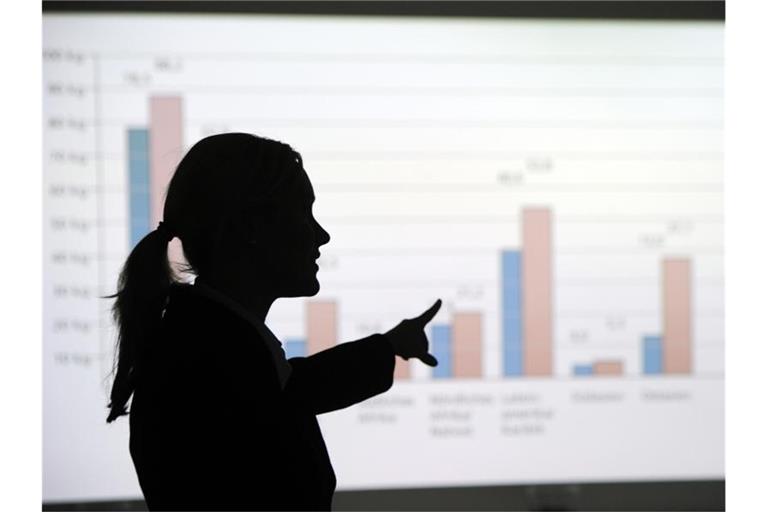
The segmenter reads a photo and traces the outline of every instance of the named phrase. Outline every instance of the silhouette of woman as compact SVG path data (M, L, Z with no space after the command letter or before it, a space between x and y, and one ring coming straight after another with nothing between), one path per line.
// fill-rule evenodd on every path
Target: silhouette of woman
M352 405L391 388L396 355L406 359L416 357L432 367L438 363L429 353L424 327L440 308L440 300L417 318L403 320L389 332L342 344L311 356L286 359L280 343L264 324L269 308L278 297L314 296L320 289L316 277L319 248L331 239L311 214L315 195L299 154L286 144L248 134L233 133L210 136L196 143L183 158L169 184L163 212L164 221L133 248L121 272L112 313L119 327L108 423L128 413L126 405L131 396L129 448L144 497L150 510L330 510L336 480L315 415ZM175 281L167 256L167 242L178 236L189 264L187 271L197 276L193 285Z

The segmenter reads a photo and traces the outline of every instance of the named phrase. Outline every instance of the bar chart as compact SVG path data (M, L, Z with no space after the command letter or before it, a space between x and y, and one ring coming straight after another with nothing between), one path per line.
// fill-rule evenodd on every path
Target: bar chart
M528 208L520 212L521 247L500 250L501 274L500 280L501 344L504 378L553 375L554 342L553 293L553 224L556 220L551 208ZM149 126L127 128L125 153L127 157L130 248L139 242L162 218L163 195L184 147L183 134L183 99L177 96L154 96L148 98ZM690 258L665 258L660 262L661 270L662 334L649 333L637 342L642 354L642 375L690 374L692 370L691 263ZM482 378L483 312L456 312L450 324L433 324L430 337L434 352L441 364L432 373L433 378ZM290 356L305 357L331 347L342 341L338 335L338 309L336 301L307 301L306 306L306 337L286 341L286 353ZM588 362L575 362L572 367L572 376L621 376L625 371L623 360L598 360ZM395 377L398 381L411 378L410 366L398 358ZM176 247L176 258L181 254Z
M501 274L500 281L501 343L504 378L553 375L554 338L553 297L553 211L548 208L524 208L520 213L521 248L500 250ZM135 246L162 218L163 196L178 159L166 155L180 155L179 148L185 147L182 138L183 117L181 96L149 97L149 127L128 128L126 132L130 233L129 247ZM642 351L642 375L690 374L692 370L691 262L689 258L664 258L660 263L661 270L659 288L661 296L663 334L645 334L637 344ZM433 324L430 337L434 352L441 364L432 372L433 378L482 378L483 312L456 312L450 324ZM338 306L336 301L307 301L306 307L305 339L293 338L286 341L286 352L289 357L305 357L331 347L342 341L338 335ZM620 359L573 363L573 376L618 376L625 372L624 364ZM411 377L409 366L399 358L396 365L396 380L406 380Z
M167 184L185 151L200 138L218 132L249 132L288 142L301 153L317 199L313 214L332 236L318 261L321 289L317 296L277 300L266 318L288 358L307 357L337 345L388 330L442 298L443 306L425 332L438 367L396 357L393 387L386 394L319 418L342 489L580 481L720 478L723 473L723 386L722 33L718 26L626 24L421 20L405 26L386 19L357 25L340 19L172 19L143 17L145 37L136 41L132 24L110 16L99 22L75 17L47 20L44 57L45 315L44 359L46 410L58 425L46 427L46 497L63 500L71 490L58 468L68 460L91 460L81 479L87 496L131 495L139 489L123 444L128 428L116 422L106 434L102 426L115 332L107 302L129 250L160 222ZM198 35L206 32L235 35L248 43L237 46ZM174 239L168 254L178 271L184 262L180 243ZM107 490L97 469L106 456L113 462ZM73 440L72 432L88 432L95 445ZM314 42L284 37L300 33ZM382 462L361 468L360 459ZM402 465L404 454L420 454ZM63 414L63 405L82 414Z

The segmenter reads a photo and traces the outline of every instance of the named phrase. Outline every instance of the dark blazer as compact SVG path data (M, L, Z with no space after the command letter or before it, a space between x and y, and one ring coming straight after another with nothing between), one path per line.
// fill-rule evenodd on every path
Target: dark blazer
M157 338L150 342L137 373L137 383L130 410L130 451L149 510L330 510L336 479L315 415L343 408L390 389L393 380L394 352L388 340L381 334L339 345L309 357L289 359L293 370L285 388L281 390L272 356L254 326L226 306L198 293L193 285L173 285Z

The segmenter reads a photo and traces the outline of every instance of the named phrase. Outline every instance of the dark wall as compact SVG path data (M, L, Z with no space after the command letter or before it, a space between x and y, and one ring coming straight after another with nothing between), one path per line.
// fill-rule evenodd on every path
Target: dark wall
M588 510L593 511L706 511L725 510L725 481L697 481L693 482L660 482L542 485L396 490L358 491L337 491L334 501L334 510L343 511L405 510L418 511L453 511L464 510L493 511L497 510L572 511ZM142 511L148 510L142 500L128 500L124 501L44 504L43 510L58 511L80 510L85 511L109 510Z

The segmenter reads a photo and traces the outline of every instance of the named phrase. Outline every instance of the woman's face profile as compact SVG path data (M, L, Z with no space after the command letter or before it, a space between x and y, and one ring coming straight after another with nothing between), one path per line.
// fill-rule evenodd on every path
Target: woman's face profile
M274 201L270 202L270 206L258 213L257 218L253 219L254 233L243 264L249 266L255 272L247 272L253 276L252 285L259 288L263 292L279 297L314 296L319 290L317 259L320 255L319 248L330 241L329 233L315 220L312 209L315 198L310 180L303 168L299 168L297 177L290 182Z

